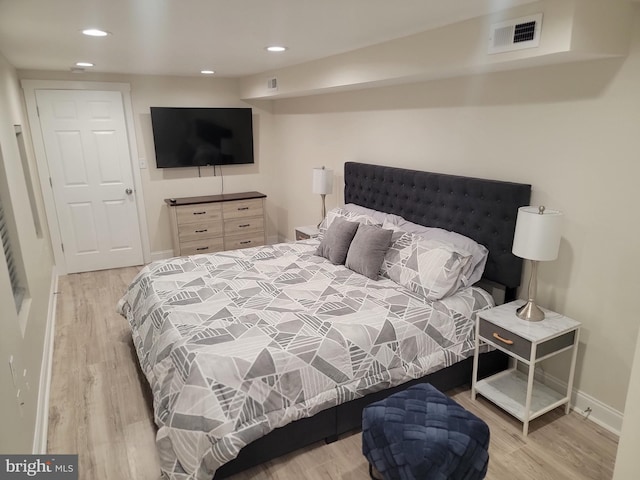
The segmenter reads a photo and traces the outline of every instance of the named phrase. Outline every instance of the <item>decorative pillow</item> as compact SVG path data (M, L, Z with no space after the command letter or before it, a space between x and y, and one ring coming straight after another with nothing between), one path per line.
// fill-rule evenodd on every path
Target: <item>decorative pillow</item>
M393 231L380 228L380 227L361 224L358 229L348 250L345 266L350 269L367 277L376 280L378 279L380 268L391 241Z
M406 220L399 216L394 214L391 214L376 210L351 203L347 203L342 208L347 211L356 214L361 215L365 215L375 220L378 224L382 224L386 222L394 224L398 224L401 222L405 222Z
M393 236L393 242L384 258L381 268L381 274L410 290L421 295L431 301L439 300L454 293L462 286L466 285L464 274L465 269L471 260L471 254L455 247L435 240L427 240L417 235L400 231L396 231Z
M383 228L388 228L397 229L417 235L427 240L434 240L446 244L451 244L455 249L460 249L471 254L472 258L465 268L465 285L471 285L479 281L483 274L488 255L488 251L486 247L476 242L472 239L458 233L434 227L427 227L410 222L400 217L401 221L397 222L392 221L383 223Z
M383 221L378 221L368 215L350 211L342 207L336 207L328 212L326 217L321 223L319 227L320 234L319 237L322 237L334 220L339 217L343 218L349 221L360 223L360 224L381 226Z
M315 254L325 258L335 265L344 264L348 253L349 247L359 226L359 223L348 221L341 217L337 217L328 228Z

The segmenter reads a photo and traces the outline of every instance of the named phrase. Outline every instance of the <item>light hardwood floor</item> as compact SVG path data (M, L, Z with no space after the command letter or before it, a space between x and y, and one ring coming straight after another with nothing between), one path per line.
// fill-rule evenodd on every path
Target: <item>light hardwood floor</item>
M80 479L112 480L154 480L160 477L158 456L155 449L153 416L148 386L138 367L127 322L115 312L115 304L139 268L126 268L60 277L57 309L48 439L49 453L79 453ZM491 432L490 461L487 480L514 480L611 479L617 446L617 437L576 413L564 415L561 408L533 421L527 438L522 437L520 423L485 400L470 401L468 387L447 392L462 405L482 418L489 424ZM366 461L361 453L360 433L355 432L327 446L321 442L237 475L232 480L259 478L285 480L352 480L369 478Z

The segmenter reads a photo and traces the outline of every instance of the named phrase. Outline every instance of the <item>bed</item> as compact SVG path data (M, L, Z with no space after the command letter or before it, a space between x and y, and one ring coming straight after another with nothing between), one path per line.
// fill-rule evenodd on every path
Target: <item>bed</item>
M174 480L222 478L321 439L330 441L360 425L362 407L414 382L427 380L444 391L469 382L474 312L492 306L491 296L482 289L466 286L454 294L432 302L388 278L368 278L316 255L318 239L258 248L171 259L150 264L141 271L118 304L118 311L128 319L139 361L153 394L158 449L164 476ZM521 277L521 261L510 253L518 206L528 205L531 186L350 162L345 164L345 202L400 217L411 223L459 232L489 249L482 281L503 286L507 300L513 297ZM503 356L488 351L482 364L488 373L507 365Z

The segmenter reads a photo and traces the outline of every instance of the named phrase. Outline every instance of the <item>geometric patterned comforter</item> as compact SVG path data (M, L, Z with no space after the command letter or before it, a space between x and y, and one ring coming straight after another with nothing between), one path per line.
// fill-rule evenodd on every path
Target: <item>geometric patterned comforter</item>
M172 480L210 480L218 467L235 458L242 447L281 426L346 401L417 378L468 357L473 353L473 312L493 306L491 296L479 288L468 288L438 302L430 302L387 279L374 281L315 255L318 240L308 241L164 260L147 265L134 280L116 308L130 323L139 361L153 392L155 422L158 426L157 443L163 476Z

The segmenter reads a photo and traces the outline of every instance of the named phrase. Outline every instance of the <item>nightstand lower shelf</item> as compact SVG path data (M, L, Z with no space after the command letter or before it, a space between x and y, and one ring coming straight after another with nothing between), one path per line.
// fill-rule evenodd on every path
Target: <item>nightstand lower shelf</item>
M511 369L497 374L476 383L476 392L485 397L521 421L527 421L525 411L527 387L527 375L517 370ZM541 383L534 380L531 402L529 421L555 408L568 402L568 398L563 394L556 391Z

